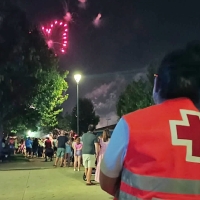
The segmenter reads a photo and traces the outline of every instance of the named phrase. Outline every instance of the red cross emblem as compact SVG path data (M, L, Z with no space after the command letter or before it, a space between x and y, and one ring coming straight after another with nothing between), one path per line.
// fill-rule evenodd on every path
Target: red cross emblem
M180 110L181 116L182 116L182 120L170 120L170 125L172 140L172 144L176 146L186 146L186 161L191 162L195 162L200 163L200 112L194 111L184 110Z

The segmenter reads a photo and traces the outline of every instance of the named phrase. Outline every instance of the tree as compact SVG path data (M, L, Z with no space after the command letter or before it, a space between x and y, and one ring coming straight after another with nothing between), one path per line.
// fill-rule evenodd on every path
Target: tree
M71 126L71 115L68 113L67 112L64 116L60 114L57 116L57 119L58 123L56 127L57 128L63 130L68 131L72 129Z
M59 73L54 69L49 72L48 71L44 71L39 74L39 79L41 79L41 82L38 88L38 92L34 99L32 103L32 106L37 110L41 117L40 122L40 126L43 127L54 127L58 123L57 119L57 115L63 111L63 110L60 106L66 101L68 97L69 96L64 93L68 90L68 85L65 79L68 73L69 72L66 72L62 74Z
M63 102L67 99L66 91L68 86L65 80L68 72L61 74L58 70L58 60L52 51L49 50L40 32L34 27L30 23L26 18L26 14L17 7L12 5L9 0L2 0L0 3L0 64L0 101L1 105L0 110L0 125L4 125L5 129L15 129L19 130L26 129L35 129L38 125L43 126L53 126L57 123L56 119L56 115L60 113L63 109L58 109Z
M153 102L152 101L152 92L149 88L148 82L140 79L139 81L134 81L130 84L128 84L124 92L120 95L116 106L117 108L117 114L120 118L121 117L125 114L132 112L136 110L150 106Z
M1 128L0 135L0 143L2 135L3 127L5 131L11 130L13 126L17 127L19 121L22 121L22 116L25 120L29 109L28 103L34 93L33 88L37 83L34 79L34 72L38 70L36 67L28 66L24 61L27 54L28 59L32 52L28 47L27 40L29 36L29 24L24 12L19 9L11 4L9 0L8 1L2 0L0 3L0 69L0 101L1 105L0 110L0 124Z
M100 119L99 116L96 115L94 108L94 106L91 100L86 98L80 98L79 101L79 121L80 133L89 131L88 130L89 123L90 124L94 124L95 126L99 123ZM73 110L71 116L71 126L72 130L78 131L77 130L77 105L76 105Z

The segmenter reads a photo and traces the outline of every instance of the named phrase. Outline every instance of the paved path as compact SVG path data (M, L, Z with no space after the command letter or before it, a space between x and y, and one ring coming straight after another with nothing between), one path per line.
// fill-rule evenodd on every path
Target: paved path
M27 169L28 164L26 162L26 168L22 168L23 164L15 163L15 168L20 169L19 165L21 165L21 170L0 171L0 200L52 200L105 200L113 199L109 195L103 192L100 188L98 184L93 186L86 186L82 178L83 174L83 169L79 172L74 172L72 168L59 168L61 167L53 168L51 162L45 163L45 164L38 160L36 162L30 163L30 169ZM43 168L39 169L35 168L35 170L30 170L32 165L46 165L47 170ZM5 169L6 164L4 164ZM2 168L1 164L0 168Z

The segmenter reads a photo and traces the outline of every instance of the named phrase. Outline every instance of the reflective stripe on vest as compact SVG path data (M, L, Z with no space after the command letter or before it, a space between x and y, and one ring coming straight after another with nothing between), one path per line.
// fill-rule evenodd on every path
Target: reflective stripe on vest
M135 196L133 196L121 191L119 196L118 200L144 200L141 198L139 198ZM162 199L155 198L150 199L153 200L160 200Z
M161 192L165 193L178 194L200 195L200 180L189 180L183 179L169 178L165 178L150 176L141 175L135 174L124 168L122 174L122 179L121 181L132 187L142 190L149 191Z

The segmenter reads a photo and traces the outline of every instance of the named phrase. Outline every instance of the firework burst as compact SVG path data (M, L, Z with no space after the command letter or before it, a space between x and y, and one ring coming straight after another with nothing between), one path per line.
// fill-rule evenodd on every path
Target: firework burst
M53 50L57 55L61 54L65 54L67 50L68 44L68 24L65 22L61 20L56 20L50 23L50 24L46 26L42 26L42 31L45 38L47 44L50 49L54 49Z
M102 16L100 12L95 19L93 21L94 26L99 27L101 24L101 20Z

